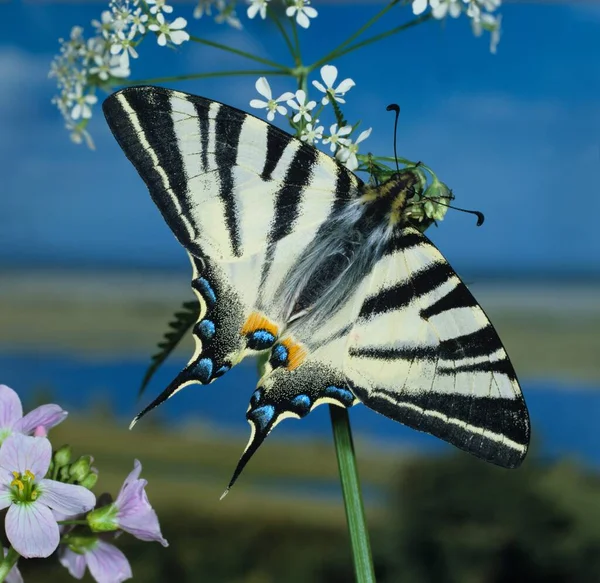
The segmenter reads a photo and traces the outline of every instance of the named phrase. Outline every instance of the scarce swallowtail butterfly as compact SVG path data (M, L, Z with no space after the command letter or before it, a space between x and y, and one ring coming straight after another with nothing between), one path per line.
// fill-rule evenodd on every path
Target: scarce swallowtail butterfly
M250 439L229 486L274 427L285 418L301 418L323 403L349 407L360 402L375 411L415 429L429 433L496 465L513 468L521 464L528 448L530 429L528 414L514 370L498 336L480 306L435 246L412 224L404 211L417 183L416 173L406 168L377 187L367 185L337 161L270 124L244 112L212 100L158 87L133 87L115 93L104 101L104 113L115 138L146 184L163 217L190 257L193 270L192 285L200 304L200 317L192 330L197 348L187 366L139 417L191 383L209 384L228 371L246 356L268 351L268 361L246 413L251 429Z

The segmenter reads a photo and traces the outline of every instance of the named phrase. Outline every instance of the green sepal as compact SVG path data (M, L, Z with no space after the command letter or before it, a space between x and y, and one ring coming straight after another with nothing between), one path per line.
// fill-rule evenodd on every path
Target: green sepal
M88 525L93 532L107 532L117 530L119 527L116 517L118 512L118 509L114 503L91 511L86 518Z
M71 462L72 450L69 445L63 445L54 453L53 457L53 461L58 467L62 467L67 465Z
M163 339L158 344L159 351L152 355L151 359L151 363L146 371L137 396L141 396L152 378L162 364L176 347L188 331L198 319L200 310L199 302L195 300L184 302L180 311L175 313L172 321L168 323L169 330L164 334Z

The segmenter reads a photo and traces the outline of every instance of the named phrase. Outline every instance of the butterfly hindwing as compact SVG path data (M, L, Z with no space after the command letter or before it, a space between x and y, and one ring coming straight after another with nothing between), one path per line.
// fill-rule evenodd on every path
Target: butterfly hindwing
M348 407L359 401L377 412L411 427L431 434L492 463L509 468L519 466L526 453L529 441L529 417L514 370L497 334L483 311L466 287L434 245L416 229L407 226L393 235L388 244L356 289L330 317L319 324L302 322L291 329L288 337L273 347L267 371L253 397L247 414L252 430L250 440L234 478L278 421L290 417L302 417L320 404L327 403Z
M506 467L518 467L525 456L529 440L529 418L514 370L497 334L483 311L466 287L432 243L415 229L408 227L399 232L395 251L381 258L372 272L372 285L349 337L345 372L361 402L380 413L414 428L430 433L490 462Z

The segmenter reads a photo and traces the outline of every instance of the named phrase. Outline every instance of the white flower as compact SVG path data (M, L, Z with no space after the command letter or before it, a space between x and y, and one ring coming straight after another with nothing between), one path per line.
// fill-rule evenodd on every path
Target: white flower
M146 0L146 2L150 7L150 13L157 15L162 12L166 13L170 13L173 11L173 7L166 4L166 0Z
M101 21L95 20L90 21L92 25L96 30L97 34L103 36L106 40L114 33L113 22L114 22L113 15L110 11L106 10L101 13Z
M81 85L77 85L74 92L68 96L74 105L71 113L71 117L74 121L80 118L87 119L92 117L91 105L94 105L97 101L97 97L92 94L83 94L83 89Z
M112 0L110 4L113 17L113 27L116 32L125 30L131 21L132 17L132 9L128 0Z
M266 108L268 112L267 117L268 121L273 121L276 112L282 115L287 115L287 109L278 103L293 98L294 94L290 92L286 92L284 93L276 99L272 99L272 92L269 84L265 77L260 77L256 82L255 87L258 93L267 99L267 101L256 99L252 99L250 102L250 106L256 108Z
M287 7L286 11L286 15L291 18L296 14L296 20L297 24L305 29L309 27L310 23L309 19L317 17L318 13L315 9L309 6L311 0L294 0L293 5Z
M432 9L432 13L433 17L440 20L445 18L448 13L449 13L451 17L455 18L459 17L462 11L462 8L459 0L428 0Z
M359 167L358 160L356 155L358 151L358 144L368 138L373 128L369 128L361 133L355 142L353 142L349 139L339 140L342 145L336 154L336 158L342 162L349 170L354 170Z
M110 77L125 78L130 75L130 68L123 63L123 59L117 55L113 56L106 54L103 56L97 56L94 58L95 66L92 66L89 71L91 75L96 75L103 81L107 81Z
M139 8L132 14L131 25L131 29L138 33L143 35L146 31L146 23L148 20L148 15L141 12L141 8Z
M478 21L474 20L472 22L473 33L477 36L481 36L484 29L490 31L490 50L494 55L497 51L497 46L499 42L501 34L501 15L496 17L485 12Z
M262 19L266 19L267 5L270 0L249 0L250 4L247 11L248 18L253 19L258 13Z
M220 23L224 23L228 24L234 28L238 29L242 29L242 25L237 16L235 10L235 1L228 3L224 0L217 0L216 7L219 12L215 17L215 22Z
M293 122L299 122L303 117L306 122L310 122L312 118L310 112L317 105L315 101L310 101L306 104L306 94L304 90L300 89L297 90L295 95L296 101L291 99L286 102L288 106L297 111L293 118Z
M114 42L110 48L110 54L114 56L122 53L121 58L121 63L124 68L128 68L129 64L129 57L138 58L138 54L135 49L133 43L133 39L135 35L135 30L131 29L126 37L124 31L119 31Z
M481 8L477 0L463 0L464 3L468 5L467 8L467 13L468 17L473 19L475 21L479 21L481 16Z
M344 144L349 143L349 140L343 137L351 133L352 127L347 125L337 130L337 122L330 127L330 136L323 140L323 144L329 143L331 152L335 152L336 148L340 145Z
M330 97L341 103L345 103L345 100L341 97L355 85L355 83L352 79L348 78L344 80L335 88L333 86L336 80L338 73L337 67L330 65L325 65L320 69L321 76L326 85L324 86L319 81L313 80L312 85L325 94L322 100L322 104L325 105L329 103Z
M426 9L428 5L428 0L413 0L412 4L412 8L413 14L418 15L422 14Z
M165 22L164 15L161 13L157 13L156 20L158 24L154 23L148 26L149 30L158 33L157 43L161 46L165 46L169 40L171 42L175 45L179 45L190 38L189 34L182 29L187 25L187 21L181 17L176 18L172 23Z
M214 0L198 0L198 3L195 8L193 14L193 18L199 19L205 14L212 16L212 10L211 10Z
M301 141L303 141L309 144L314 144L321 140L323 136L324 127L322 126L315 127L319 120L315 120L314 123L308 123L302 132L300 136Z

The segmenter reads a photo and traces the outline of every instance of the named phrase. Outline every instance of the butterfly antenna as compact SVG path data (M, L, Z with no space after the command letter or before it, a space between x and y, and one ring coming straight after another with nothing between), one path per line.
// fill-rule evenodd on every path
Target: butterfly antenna
M397 152L397 130L398 120L400 112L400 107L396 104L391 104L387 106L386 111L395 111L394 133L394 137L393 141L395 162L396 162L397 171L400 172L399 168Z
M449 208L462 212L475 215L477 217L477 221L476 226L480 226L484 223L485 217L483 213L479 211L465 209L441 202L441 200L424 197L424 199L429 200L436 203L436 204L440 204Z

